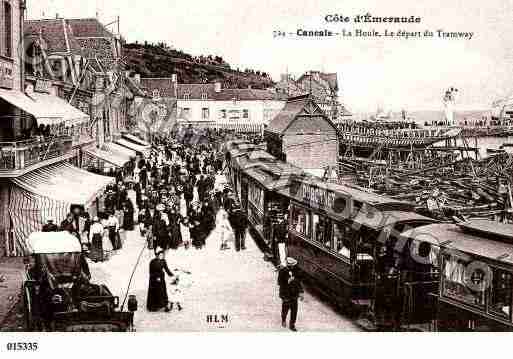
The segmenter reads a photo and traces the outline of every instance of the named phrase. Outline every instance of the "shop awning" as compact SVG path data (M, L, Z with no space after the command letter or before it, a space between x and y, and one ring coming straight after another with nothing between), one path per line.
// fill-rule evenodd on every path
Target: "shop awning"
M64 123L68 125L74 125L89 121L89 115L86 114L72 106L66 101L56 96L43 93L31 93L30 96L18 91L13 91L0 89L0 97L11 104L32 115L37 119L38 124L49 125Z
M151 146L142 146L126 140L124 139L120 139L116 141L116 143L122 146L141 153L145 156L148 156L151 150Z
M122 137L126 139L139 145L147 147L147 146L151 146L151 144L133 135L129 134L123 134Z
M10 90L0 89L0 98L1 98L12 105L35 117L39 121L43 121L44 123L48 123L53 122L57 123L61 122L61 117L57 114L51 112L51 109L42 107L36 100L29 97L25 94L21 92L17 91Z
M107 185L115 181L114 178L98 175L85 171L66 163L61 163L36 170L17 178L12 179L11 193L9 205L9 212L13 225L15 239L22 250L27 250L27 240L31 233L41 231L43 225L48 218L52 218L57 225L65 219L70 210L72 204L83 205L87 210L98 196L103 193Z
M113 153L117 155L119 155L130 158L131 157L135 158L137 154L135 151L117 144L116 143L108 142L109 143L105 143L102 149Z
M44 167L26 174L20 177L11 179L15 184L26 190L34 193L38 195L47 197L51 199L72 204L88 206L95 200L98 195L102 193L108 184L114 182L113 178L94 174L73 166L66 163L60 163L55 165Z
M35 92L29 95L34 98L38 103L41 106L47 109L52 113L54 113L60 118L59 123L63 122L67 125L76 125L82 123L89 122L90 116L71 105L66 101L59 97L43 93L37 93ZM55 124L51 121L47 121L43 118L38 118L38 124Z
M117 167L123 167L130 159L130 157L122 154L113 152L108 150L101 149L94 147L84 149L84 152L89 155L97 158L108 163L113 165Z

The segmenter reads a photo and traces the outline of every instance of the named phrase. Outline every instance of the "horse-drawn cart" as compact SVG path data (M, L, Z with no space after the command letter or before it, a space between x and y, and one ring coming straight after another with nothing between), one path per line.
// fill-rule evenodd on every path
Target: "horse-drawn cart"
M118 310L119 298L113 295L105 285L90 284L88 276L83 271L85 263L80 242L77 238L66 232L33 232L27 240L27 261L22 288L24 301L26 324L27 330L32 331L133 331L133 311L123 312Z

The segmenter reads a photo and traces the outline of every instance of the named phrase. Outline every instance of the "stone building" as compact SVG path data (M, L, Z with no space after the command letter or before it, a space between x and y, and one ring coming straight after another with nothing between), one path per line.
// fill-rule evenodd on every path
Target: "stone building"
M309 94L290 98L280 113L271 121L264 134L267 145L267 151L272 155L282 160L302 168L317 175L322 175L328 167L336 167L338 160L338 134L336 126L315 102Z
M141 78L141 87L155 98L161 97L175 100L177 117L178 121L183 124L191 124L197 126L238 129L252 131L261 131L283 107L285 103L283 96L279 96L271 90L259 90L250 88L242 89L235 89L223 88L221 82L197 84L188 84L178 83L177 76L169 78Z

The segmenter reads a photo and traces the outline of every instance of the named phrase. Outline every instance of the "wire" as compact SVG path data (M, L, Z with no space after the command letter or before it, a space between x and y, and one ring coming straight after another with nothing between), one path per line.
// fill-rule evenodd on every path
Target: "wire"
M143 253L144 253L145 248L146 250L147 243L145 242L141 250L136 263L134 266L133 270L130 277L125 295L120 311L123 311L124 306L126 301L133 277L137 268Z

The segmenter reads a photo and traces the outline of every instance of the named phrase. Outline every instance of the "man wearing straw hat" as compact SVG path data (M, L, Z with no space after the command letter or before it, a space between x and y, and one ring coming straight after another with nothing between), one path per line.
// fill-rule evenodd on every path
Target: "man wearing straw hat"
M289 325L290 330L297 331L295 326L298 312L298 299L304 300L303 289L300 281L297 276L297 268L296 270L297 261L291 257L287 257L285 266L282 266L279 270L278 279L279 291L279 295L282 300L282 310L281 312L282 326L286 328L286 321L289 309L291 313Z

